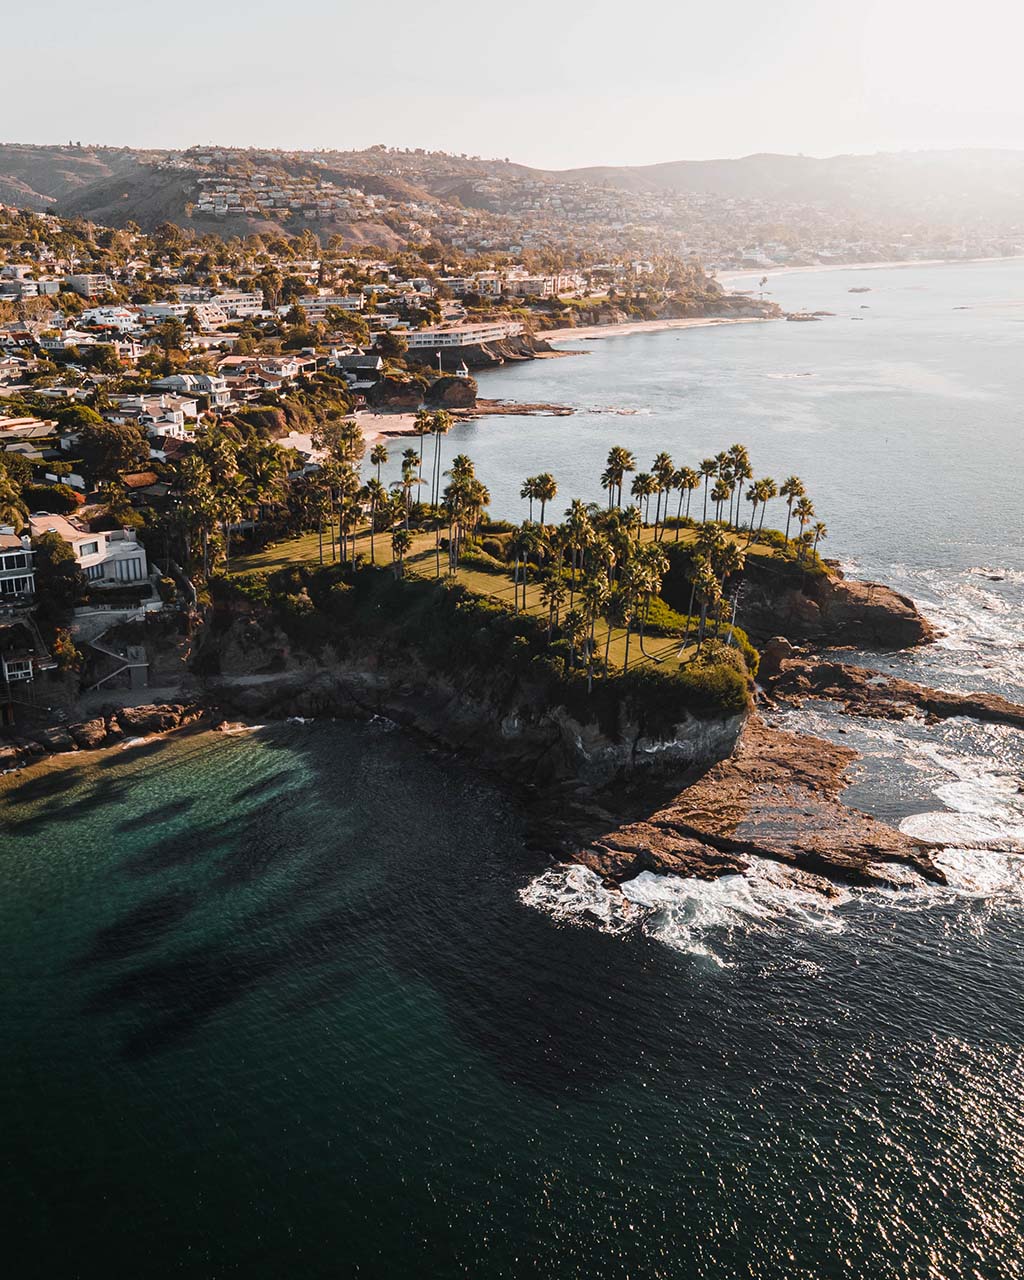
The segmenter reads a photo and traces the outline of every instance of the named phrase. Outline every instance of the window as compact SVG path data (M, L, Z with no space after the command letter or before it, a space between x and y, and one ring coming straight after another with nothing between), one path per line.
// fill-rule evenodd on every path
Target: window
M79 548L79 559L84 558L87 556L98 554L99 548L99 543L95 541L81 544Z
M142 561L138 558L119 561L116 566L116 575L119 581L132 581L142 579Z
M0 558L0 569L5 570L24 569L28 567L28 557L26 553L17 553L5 555Z
M30 594L34 589L34 582L31 576L16 577L0 579L0 595L7 595Z
M7 681L32 679L32 667L31 660L14 660L12 661L4 661L3 666L4 674Z
M104 575L104 567L101 563L87 567L85 571L88 581L94 581L102 579Z

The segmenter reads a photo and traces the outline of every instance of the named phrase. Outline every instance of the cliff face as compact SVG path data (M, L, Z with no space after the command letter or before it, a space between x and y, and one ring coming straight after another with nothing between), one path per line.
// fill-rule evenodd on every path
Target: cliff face
M722 759L732 750L745 720L744 714L704 719L689 716L660 735L647 734L627 697L618 704L614 727L575 717L563 706L553 706L525 681L509 681L498 671L492 680L461 680L424 666L414 655L350 647L344 656L328 651L316 658L298 651L266 615L240 611L204 628L197 645L197 666L204 671L204 693L222 709L241 716L257 718L334 717L365 719L378 715L397 722L503 776L542 789L567 782L592 787L635 772L676 771Z
M827 576L804 573L797 564L750 556L744 574L736 621L752 636L762 639L781 634L791 641L885 649L904 648L933 642L938 634L910 599L881 584L845 579L838 568L831 568Z

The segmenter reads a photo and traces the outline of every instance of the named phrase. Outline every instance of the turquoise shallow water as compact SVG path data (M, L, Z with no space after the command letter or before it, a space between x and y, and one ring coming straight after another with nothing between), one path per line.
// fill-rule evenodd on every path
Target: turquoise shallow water
M850 791L855 803L948 841L992 848L948 855L949 891L910 885L902 896L854 893L827 909L770 866L714 885L636 883L628 913L593 884L540 866L523 848L524 815L514 794L384 725L296 724L147 744L10 778L0 800L0 1125L10 1273L19 1277L125 1276L755 1277L764 1280L867 1276L999 1279L1024 1275L1019 1229L1024 1205L1024 880L1015 847L1024 850L1021 734L951 722L937 730L849 721L844 739L866 753ZM1017 335L1024 273L1017 265L780 277L771 285L786 304L846 311L823 325L759 325L590 343L591 355L492 374L484 392L642 412L483 421L456 429L503 512L517 511L520 476L550 466L568 494L592 475L592 450L622 440L644 456L666 446L682 461L746 438L760 470L799 471L827 501L834 553L913 592L949 632L935 649L891 665L938 682L1020 692L1024 686ZM836 721L812 707L792 720L831 735Z

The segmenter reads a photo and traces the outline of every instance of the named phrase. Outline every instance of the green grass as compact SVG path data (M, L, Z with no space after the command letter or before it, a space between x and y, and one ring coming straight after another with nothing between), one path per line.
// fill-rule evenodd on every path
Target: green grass
M232 573L259 571L269 572L295 565L319 564L320 542L317 534L305 534L251 554L234 557L231 566ZM638 635L634 629L630 638L629 651L630 670L643 667L672 671L689 662L695 654L695 644L688 644L681 654L679 638L647 636L644 643L645 654L641 654ZM513 608L514 586L511 571L505 576L463 565L453 578L475 594ZM405 560L406 574L430 579L436 576L435 535L431 532L413 534L413 545ZM621 670L626 656L625 630L619 626L613 626L608 658L612 669ZM531 581L527 587L525 611L545 619L548 611L541 600L539 586ZM378 566L392 565L391 534L381 533L375 536L375 559ZM609 628L604 619L598 621L595 633L597 652L603 656ZM370 559L370 539L368 530L362 530L356 537L356 553ZM778 553L768 545L755 543L748 550L755 554L772 556ZM679 543L694 542L697 530L683 527L679 532ZM653 527L641 530L641 543L654 540ZM329 539L324 538L324 564L332 563ZM666 544L676 542L675 530L670 528L665 533ZM441 574L446 575L447 553L441 550ZM731 540L745 546L745 535L729 534ZM569 607L567 597L562 613Z

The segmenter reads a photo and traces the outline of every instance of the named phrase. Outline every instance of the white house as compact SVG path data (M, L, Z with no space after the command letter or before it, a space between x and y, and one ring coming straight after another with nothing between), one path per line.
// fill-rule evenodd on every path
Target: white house
M94 533L83 529L71 520L62 516L43 512L30 514L29 521L32 537L37 538L48 532L56 533L71 545L78 563L90 583L115 584L145 581L149 573L145 549L137 541L135 530L121 529Z

